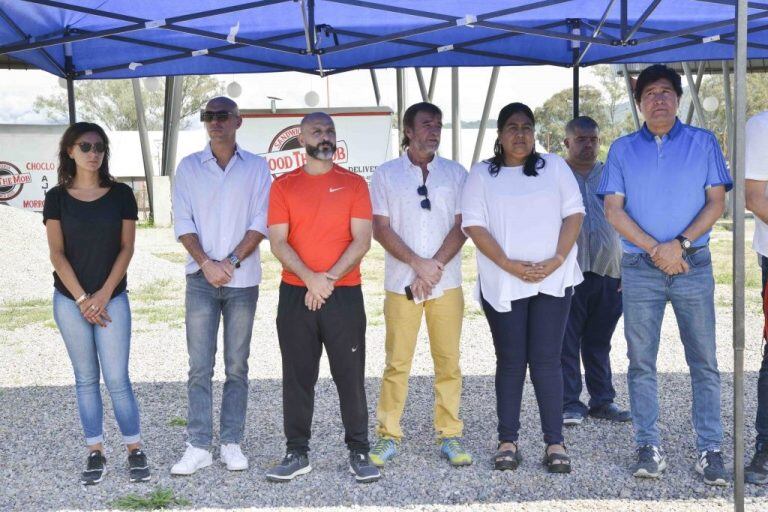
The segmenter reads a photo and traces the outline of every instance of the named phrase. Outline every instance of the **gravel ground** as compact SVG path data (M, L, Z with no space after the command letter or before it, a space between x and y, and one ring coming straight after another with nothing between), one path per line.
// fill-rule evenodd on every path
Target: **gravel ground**
M407 510L510 510L514 503L515 510L686 511L731 510L732 487L721 489L705 486L694 472L695 448L690 416L690 381L671 309L667 311L659 357L661 428L671 467L659 482L637 481L627 470L633 458L632 427L591 420L565 432L575 471L569 476L547 475L541 465L542 446L536 402L529 382L524 395L521 440L524 463L517 472L492 472L490 458L495 446L494 356L487 323L469 301L462 341L462 367L465 378L462 413L465 424L465 442L475 457L474 466L454 470L441 460L432 434L432 365L425 335L419 341L403 425L407 435L394 462L385 469L382 481L365 486L355 484L348 472L336 391L324 358L318 383L311 457L314 472L287 485L266 483L262 472L283 456L280 361L274 323L277 298L275 274L271 271L261 291L250 359L251 388L244 451L250 458L251 470L233 475L217 463L188 478L171 477L168 470L184 450L184 427L171 425L186 414L185 382L187 366L184 331L178 317L183 301L183 266L152 255L182 252L169 229L138 230L137 252L129 272L134 313L131 373L142 411L144 437L153 471L153 482L143 485L128 484L125 460L111 409L106 399L106 433L110 473L102 484L85 490L76 481L85 459L75 401L71 367L59 333L43 320L12 330L0 325L0 440L0 510L103 510L115 507L114 500L131 493L142 495L164 486L198 510L248 509ZM0 305L15 305L20 300L50 298L50 268L40 216L0 207L0 259L16 270L0 276ZM718 353L722 374L726 461L732 461L732 352L730 348L731 319L727 304L731 291L718 285ZM384 359L380 284L366 285L370 321L367 342L367 388L373 433L374 411ZM748 347L745 355L747 442L751 448L760 352L757 339L762 327L758 309L752 305L747 316ZM626 349L621 322L613 339L612 359L619 402L626 406ZM768 510L768 487L747 486L748 510ZM223 371L220 355L216 370L215 402L219 401ZM363 274L376 272L368 265Z

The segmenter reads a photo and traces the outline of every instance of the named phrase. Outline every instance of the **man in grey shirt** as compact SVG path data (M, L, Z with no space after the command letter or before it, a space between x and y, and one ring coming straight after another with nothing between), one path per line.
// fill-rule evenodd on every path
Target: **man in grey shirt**
M565 144L567 151L566 160L572 170L581 190L586 211L578 241L578 262L585 280L575 288L562 349L562 362L564 389L563 425L579 425L587 415L616 422L630 421L630 412L621 409L613 402L616 395L612 382L610 359L611 338L622 312L620 269L622 250L618 234L606 220L601 199L595 193L600 183L604 165L596 160L599 146L599 127L593 119L587 116L580 116L567 123ZM586 386L590 396L589 407L580 401L582 386L580 356L584 366Z

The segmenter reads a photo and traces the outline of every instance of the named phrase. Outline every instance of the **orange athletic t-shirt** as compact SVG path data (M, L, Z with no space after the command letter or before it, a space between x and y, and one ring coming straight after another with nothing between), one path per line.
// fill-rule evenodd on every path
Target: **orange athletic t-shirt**
M316 272L327 272L337 261L352 241L350 218L372 220L372 210L368 186L362 177L335 164L331 170L321 175L310 175L300 168L278 177L272 184L268 211L268 225L289 224L288 242L307 267ZM359 264L336 282L335 286L354 286L362 284ZM282 272L282 282L297 286L306 286L298 276L284 268Z

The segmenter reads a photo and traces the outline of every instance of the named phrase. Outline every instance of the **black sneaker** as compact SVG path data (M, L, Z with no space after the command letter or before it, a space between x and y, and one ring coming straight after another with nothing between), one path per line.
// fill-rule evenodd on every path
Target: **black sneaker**
M633 471L633 476L640 478L659 478L661 474L666 468L666 456L661 448L653 445L645 445L637 449L637 462L634 466Z
M704 477L704 482L709 485L713 485L724 486L728 485L728 476L725 470L721 450L702 451L695 465L695 470Z
M754 455L749 465L745 469L745 482L753 484L762 485L768 483L768 447L765 447L760 450L756 450Z
M86 469L82 472L80 481L82 485L94 485L100 483L106 473L106 459L100 451L94 450L88 456Z
M360 483L369 483L377 481L382 477L379 469L371 463L367 452L363 452L351 451L349 457L349 462L350 472L354 475L357 482Z
M616 404L611 402L595 408L590 409L588 413L591 417L619 423L631 421L631 416L629 411L620 409Z
M312 469L308 459L308 454L299 452L288 451L282 461L278 464L269 469L266 473L267 480L275 482L286 482L290 481L297 476L309 473Z
M146 455L141 449L137 448L130 452L128 459L130 478L130 482L134 483L141 482L148 482L150 479L150 471Z

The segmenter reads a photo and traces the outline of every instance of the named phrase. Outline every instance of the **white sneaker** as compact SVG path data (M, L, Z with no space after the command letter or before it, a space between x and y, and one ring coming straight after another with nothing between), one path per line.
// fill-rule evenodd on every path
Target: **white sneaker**
M212 463L212 458L211 453L207 450L195 447L188 443L185 452L180 461L171 468L171 475L192 475L198 470L210 466Z
M223 464L225 464L229 471L242 471L248 469L248 460L242 452L240 448L239 444L222 444L220 450L220 459Z

